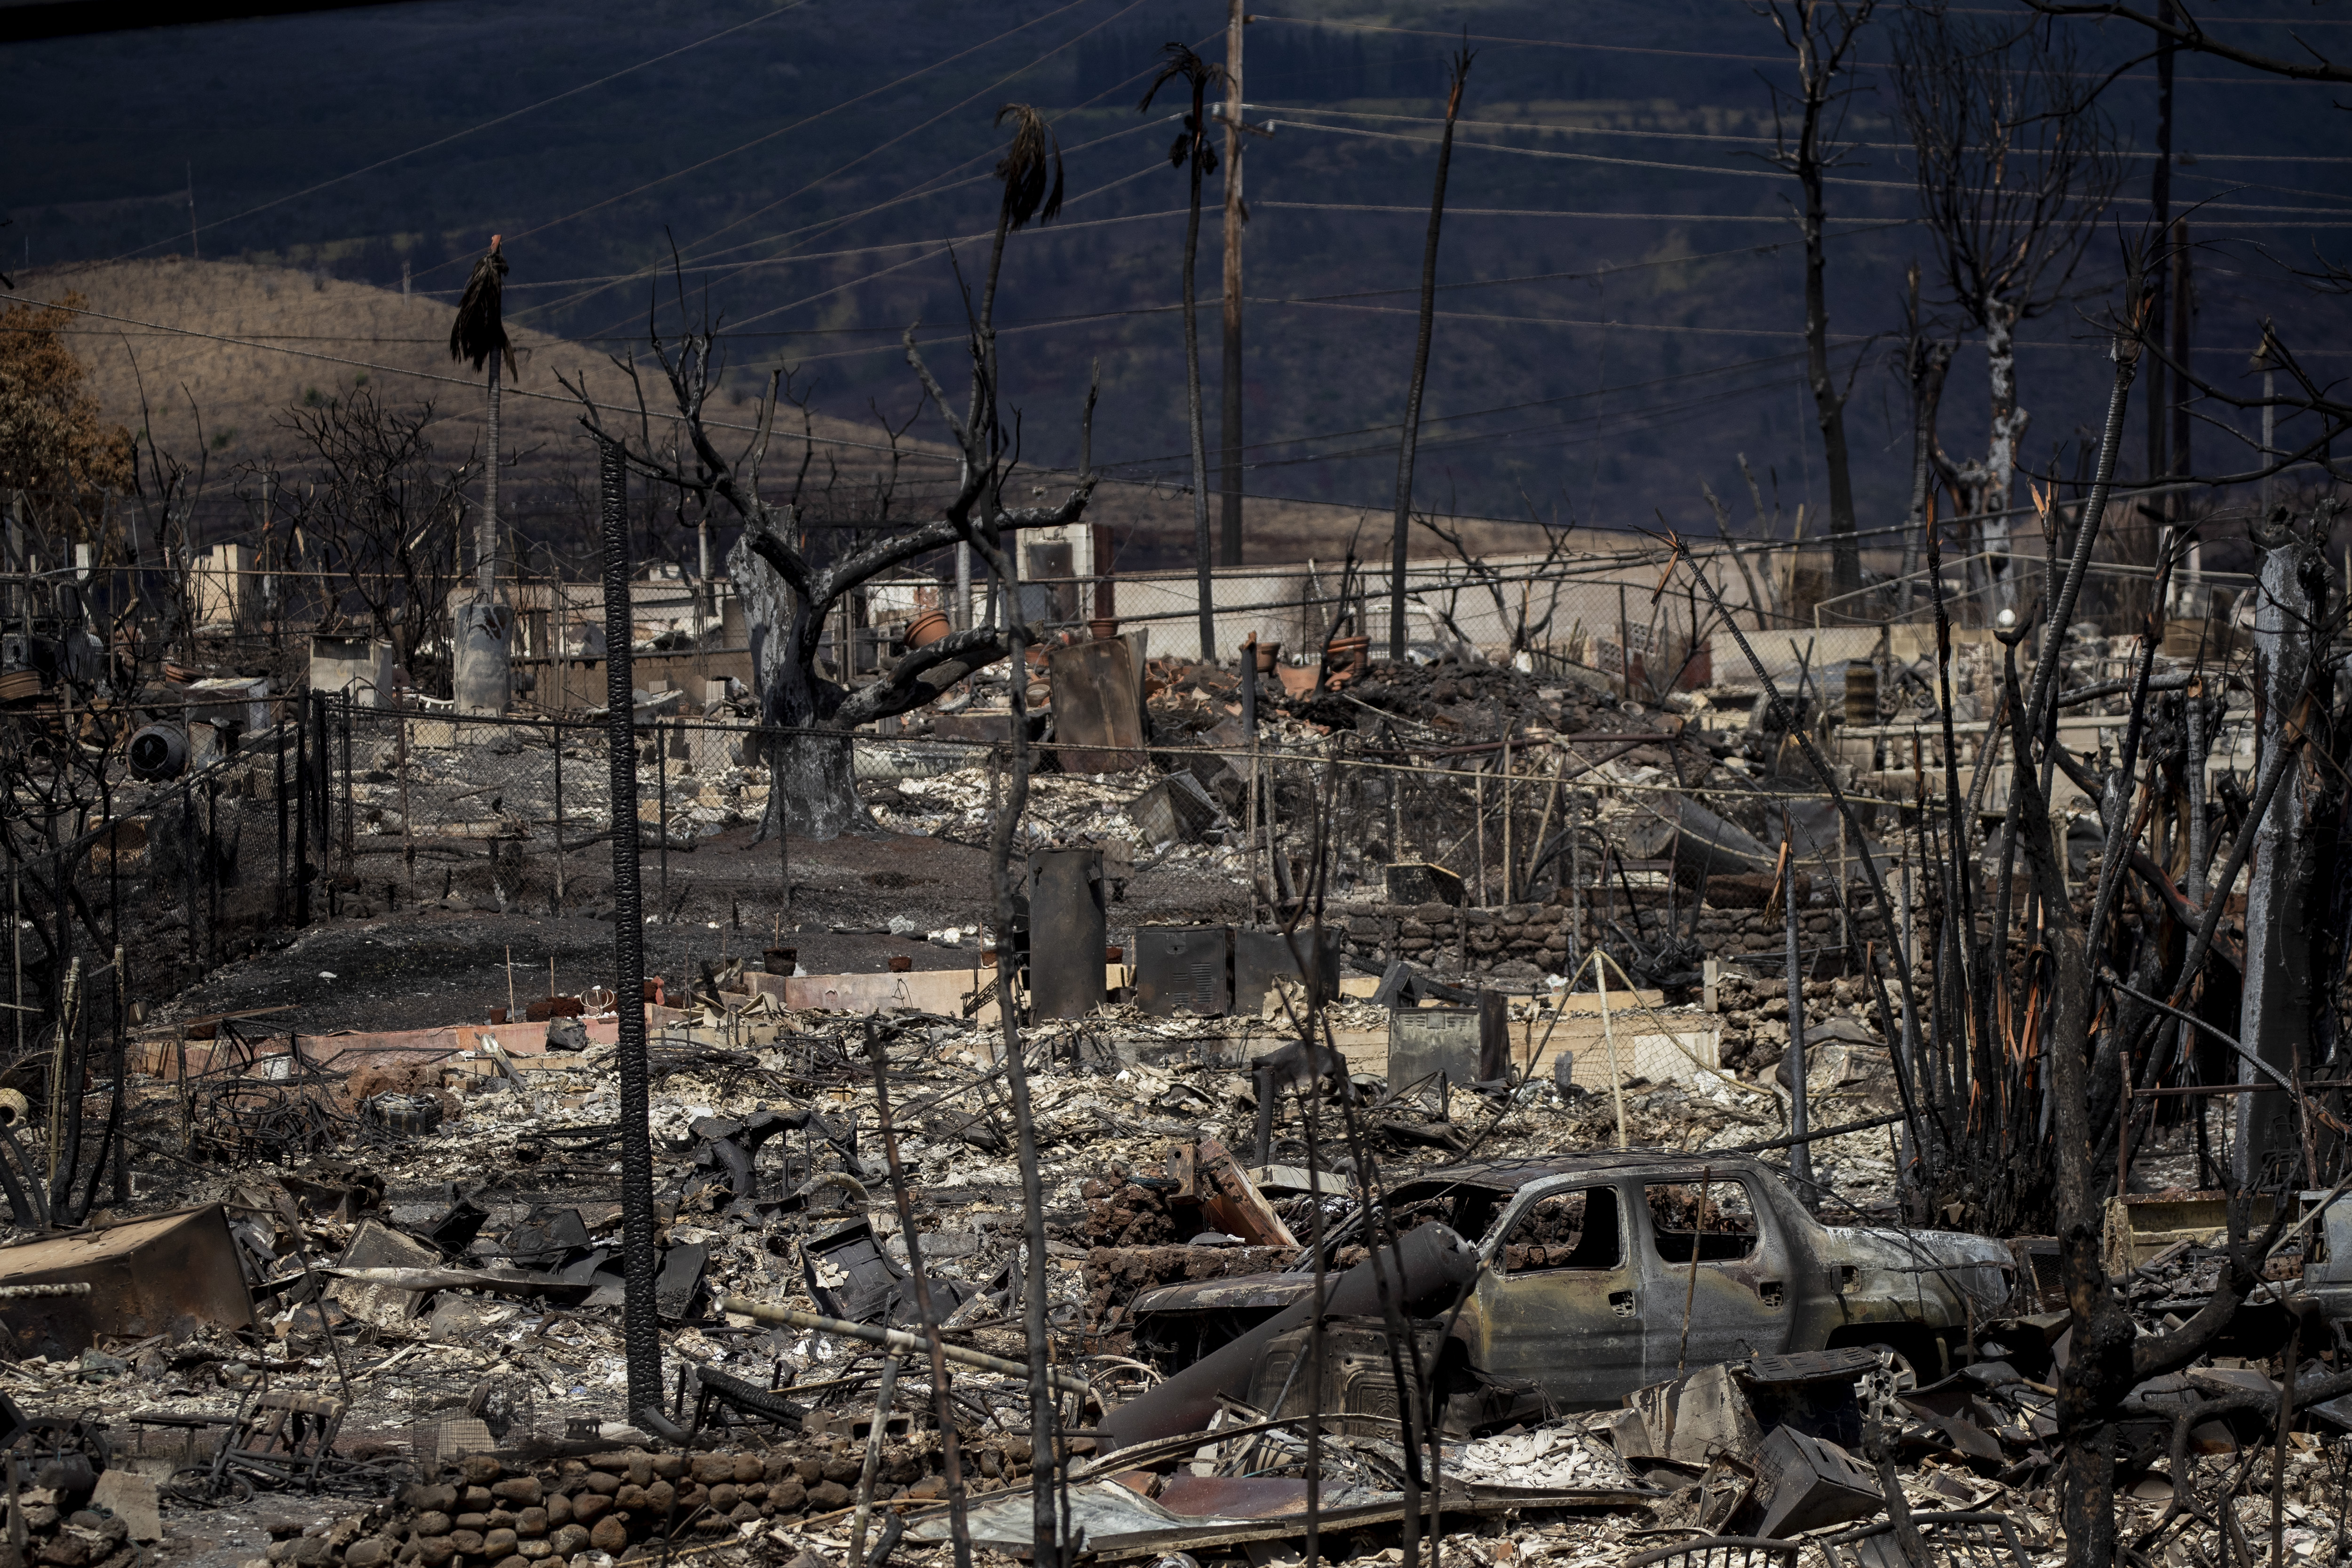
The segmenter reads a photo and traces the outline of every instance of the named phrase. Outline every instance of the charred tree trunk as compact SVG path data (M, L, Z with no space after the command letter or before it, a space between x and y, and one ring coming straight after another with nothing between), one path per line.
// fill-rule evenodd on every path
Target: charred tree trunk
M1441 138L1422 269L1416 343L1401 439L1391 547L1390 659L1402 665L1407 640L1405 610L1408 542L1417 441L1433 330L1434 279L1454 129L1471 57L1465 52L1455 58ZM1356 627L1355 635L1366 635L1363 627Z
M1908 616L1914 606L1916 584L1910 580L1917 570L1928 529L1937 418L1942 393L1953 353L1950 342L1921 338L1915 331L1909 358L1912 417L1913 465L1911 497L1906 529L1900 600L1902 612Z
M2012 548L2013 519L2007 515L2011 506L2017 454L2030 416L2017 405L2015 329L2020 316L2016 304L2004 298L1989 298L1982 303L1990 399L1990 442L1979 506L1984 520L1979 547L1990 552L2006 552ZM2018 595L2015 561L1997 559L1987 563L1994 591L1995 609L2015 609Z
M1213 548L1209 512L1196 298L1197 252L1202 205L1204 83L1195 81L1192 97L1192 147L1189 155L1189 198L1181 277L1188 429L1192 463L1197 570L1199 655L1205 663L1215 661Z
M761 696L761 758L770 774L770 804L761 832L782 832L787 822L811 839L824 842L869 825L855 793L853 743L849 734L824 727L840 706L842 691L814 671L814 654L823 624L823 607L813 606L748 545L749 530L729 556L729 571L743 601L755 675Z
M2289 773L2260 816L2246 904L2246 954L2239 1037L2249 1052L2290 1077L2309 1065L2315 1001L2313 963L2324 905L2316 882L2318 834L2310 811L2315 795L2308 750L2289 764ZM2325 696L2314 688L2327 679L2313 645L2331 595L2324 531L2305 523L2289 523L2258 542L2265 545L2255 616L2253 671L2263 760L2324 724ZM2265 1156L2281 1147L2280 1127L2292 1120L2289 1097L2251 1060L2240 1058L2238 1081L2265 1087L2234 1095L2233 1178L2242 1187L2261 1179Z
M1857 592L1862 584L1848 445L1843 419L1845 395L1838 388L1829 363L1824 242L1825 215L1821 159L1809 154L1799 171L1804 188L1802 227L1805 248L1805 285L1808 377L1822 441L1829 491L1833 589L1839 595Z

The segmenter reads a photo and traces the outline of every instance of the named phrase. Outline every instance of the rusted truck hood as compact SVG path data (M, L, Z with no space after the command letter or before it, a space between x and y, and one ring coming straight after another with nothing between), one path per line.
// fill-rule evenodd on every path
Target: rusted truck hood
M1159 1288L1138 1296L1131 1310L1136 1313L1206 1312L1232 1310L1265 1310L1283 1309L1310 1293L1314 1280L1311 1272L1269 1273L1192 1281Z
M1858 1319L1901 1318L1932 1327L1966 1326L1972 1311L1978 1319L2004 1310L2010 1299L2015 1260L2002 1242L1968 1233L1870 1226L1822 1226L1823 1260L1832 1270L1850 1316Z

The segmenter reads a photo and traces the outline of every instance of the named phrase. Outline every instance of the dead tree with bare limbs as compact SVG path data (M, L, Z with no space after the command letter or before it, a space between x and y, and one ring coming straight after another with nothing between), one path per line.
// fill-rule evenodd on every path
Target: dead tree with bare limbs
M1850 370L1842 387L1830 368L1825 245L1827 216L1824 185L1830 172L1846 161L1843 129L1855 88L1855 57L1862 34L1874 14L1876 0L1770 0L1755 9L1770 22L1795 58L1797 91L1771 86L1776 144L1768 159L1797 178L1801 190L1796 217L1804 247L1808 382L1822 441L1829 492L1834 595L1853 594L1863 586L1844 411L1856 372Z
M685 461L644 437L656 418L649 412L633 436L579 385L565 384L583 403L582 424L622 446L631 466L657 482L702 497L741 525L728 563L744 606L761 700L772 803L770 820L823 841L867 825L854 789L851 735L860 726L923 708L974 672L1006 658L1014 642L1006 626L971 626L908 652L872 682L853 689L819 672L818 660L827 618L845 597L887 572L971 540L978 522L1004 532L1080 521L1097 480L1081 472L1055 505L1008 509L1003 498L1015 464L996 426L992 333L975 322L973 413L960 416L943 402L930 373L917 366L928 397L944 418L958 446L958 482L949 497L919 521L881 515L856 520L851 544L827 556L814 549L798 497L773 501L761 492L780 406L788 405L781 371L755 402L752 429L730 451L706 409L720 376L717 322L707 319L676 340L651 333L651 353L684 436ZM645 408L645 377L635 356L616 361Z
M1914 148L1919 205L1935 252L1933 273L1943 293L1982 337L1988 356L1989 424L1985 456L1961 465L1939 457L1941 478L1979 521L1977 548L1995 553L1986 579L1995 611L2017 606L2016 574L2001 553L2011 549L2014 476L2029 416L2018 395L2016 334L2022 323L2049 312L2067 298L2079 264L2117 189L2122 171L2114 128L2095 100L2097 79L2082 73L2070 37L2008 18L1983 20L1949 15L1939 6L1915 9L1896 39L1895 78L1900 110Z

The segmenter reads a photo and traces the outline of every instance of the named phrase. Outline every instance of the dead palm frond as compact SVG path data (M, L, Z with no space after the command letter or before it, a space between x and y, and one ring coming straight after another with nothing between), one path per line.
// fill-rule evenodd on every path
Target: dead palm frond
M514 354L502 321L502 287L509 265L499 249L502 236L493 236L489 248L475 266L459 301L450 334L449 346L452 358L469 360L473 368L479 371L493 353L500 355L510 376L516 373Z
M1210 89L1223 87L1227 70L1222 63L1204 60L1184 43L1172 42L1163 46L1168 59L1156 75L1139 106L1139 113L1148 110L1162 87L1179 79L1188 86L1192 102L1181 131L1170 148L1170 161L1172 166L1183 166L1189 153L1198 164L1201 174L1213 174L1218 165L1217 155L1205 132L1203 104Z
M1057 139L1039 110L1024 103L1009 103L999 108L993 123L1000 128L1010 120L1013 128L1013 141L993 172L1004 184L1001 207L1002 228L1015 232L1033 220L1047 224L1059 215L1065 188L1063 163Z

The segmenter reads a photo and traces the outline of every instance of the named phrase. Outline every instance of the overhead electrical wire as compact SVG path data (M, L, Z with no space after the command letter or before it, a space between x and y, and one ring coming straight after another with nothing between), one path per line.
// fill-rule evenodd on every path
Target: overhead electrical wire
M1564 150L1517 147L1497 143L1456 140L1455 150L1475 150L1522 156L1664 171L1779 180L1796 178L1789 170L1760 168L1748 169L1632 159ZM1291 120L1277 122L1294 129L1316 130L1326 133L1427 145L1431 139L1353 127L1329 126ZM2352 208L2322 208L2210 201L2200 204L2204 210L2352 216ZM1866 179L1850 176L1822 175L1824 184L1916 192L1916 182ZM2139 201L2136 196L2109 197L2102 205L2112 206L2119 201Z
M386 167L417 154L433 151L533 113L541 109L727 37L787 11L803 7L810 0L786 0L744 21L515 110L387 157L188 230L189 235L207 232ZM178 234L109 258L110 263L124 260L180 238Z
M1587 40L1547 39L1416 28L1332 18L1312 18L1252 12L1251 20L1435 37L1453 42L1462 40L1573 50L1721 60L1740 63L1782 65L1790 63L1790 56L1755 55L1598 43ZM2191 77L2176 75L2175 81L2208 85L2334 85L2329 83L2296 81L2271 76L2236 77ZM1856 60L1855 68L1885 69L1881 62ZM2139 73L2132 71L2126 79L2138 79Z
M1733 143L1769 146L1779 144L1774 137L1569 124L1550 121L1503 121L1460 118L1456 127ZM2172 154L2177 163L2186 159L2186 168L2205 161L2352 164L2352 156L2330 155L2231 153L2186 150ZM1262 110L1286 114L1307 112L1338 117L1438 125L1445 123L1442 116L1412 115L1339 109L1316 105L1251 105ZM1865 150L1905 152L1914 148L1911 142L1854 141L1843 144ZM2129 149L2114 149L2114 155L2137 160L2156 158L2160 154Z
M583 216L719 163L901 86L1086 3L1089 0L1066 0L1066 4L1008 28L986 39L907 73L895 79L841 100L784 126L770 130L716 154L641 184L626 191L596 201L506 237L521 239L572 221ZM421 277L448 267L471 264L466 258L454 258L423 270Z
M1124 6L994 80L984 88L945 107L926 119L904 129L795 189L719 226L681 249L680 256L695 252L711 240L842 175L861 163L976 101L994 95L1000 89L1142 4L1142 0L1129 0ZM551 310L573 301L562 300L534 306L531 310ZM646 269L646 276L657 275L661 268L657 264ZM1068 10L1086 0L1072 0L1060 9ZM587 298L602 290L601 286L575 298Z

